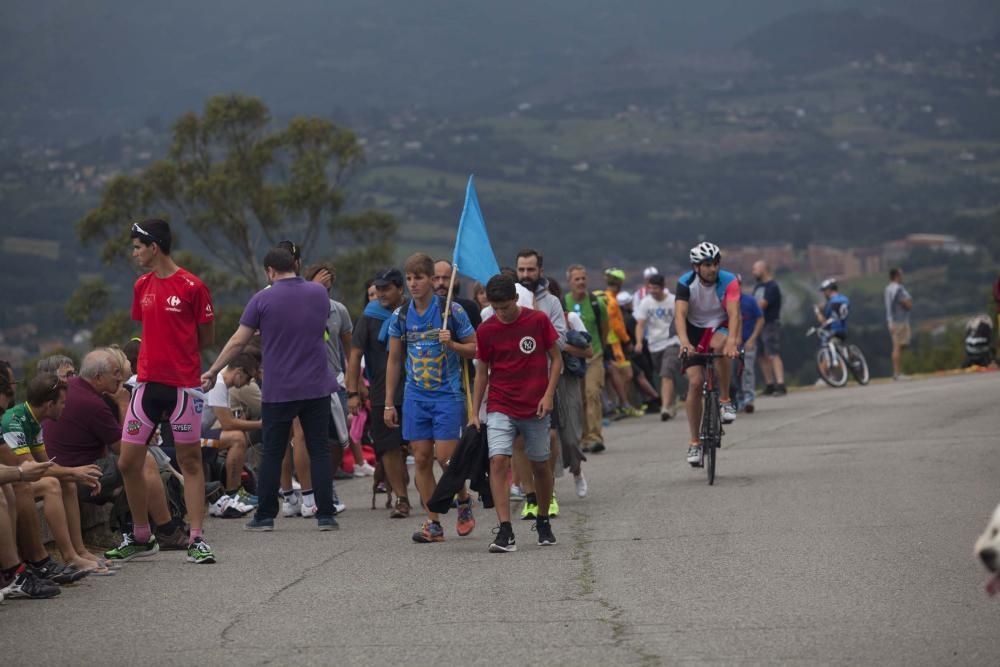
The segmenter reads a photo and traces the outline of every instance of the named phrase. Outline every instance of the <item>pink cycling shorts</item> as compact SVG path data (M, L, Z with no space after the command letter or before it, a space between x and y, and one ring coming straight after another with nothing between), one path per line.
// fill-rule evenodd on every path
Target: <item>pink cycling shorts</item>
M204 399L200 389L195 388L185 389L152 382L145 382L137 385L132 394L122 431L122 441L130 444L149 445L157 428L162 423L169 423L172 431L174 443L185 444L200 443L202 413L204 409Z

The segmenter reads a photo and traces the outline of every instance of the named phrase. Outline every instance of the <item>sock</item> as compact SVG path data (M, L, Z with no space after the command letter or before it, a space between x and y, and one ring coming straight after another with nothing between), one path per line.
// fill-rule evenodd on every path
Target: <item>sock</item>
M189 545L202 538L203 533L203 529L191 528L190 532L190 536Z
M529 504L533 504L537 505L537 497L536 493L527 493L526 495L525 502Z
M290 489L286 490L282 488L279 492L282 497L286 499L287 499L294 495L294 489Z
M9 568L5 568L0 571L5 578L9 579L14 577L23 566L23 563L19 563L14 566Z
M404 496L401 496L397 498L397 502L404 502L408 505L410 504L409 501L408 497Z
M508 522L502 522L500 523L500 527L502 530L505 529L508 531L512 532L512 526L511 522L507 521Z
M544 516L540 515L536 518L536 525L540 525L547 524L549 523L549 519L548 515Z
M316 505L313 489L303 490L302 489L303 504L308 507L311 507Z
M438 527L442 526L441 525L439 520L431 520L431 523L437 526Z
M462 505L471 504L472 500L471 495L464 500L458 499L457 498L457 503Z
M226 489L225 492L226 495L234 497L238 495L239 487L237 487L233 489Z
M137 523L133 525L133 534L137 541L143 543L148 542L151 536L151 531L149 523L143 524L139 524Z
M28 560L27 563L36 568L40 568L45 566L51 559L48 555L47 557L43 559L38 561L34 561Z

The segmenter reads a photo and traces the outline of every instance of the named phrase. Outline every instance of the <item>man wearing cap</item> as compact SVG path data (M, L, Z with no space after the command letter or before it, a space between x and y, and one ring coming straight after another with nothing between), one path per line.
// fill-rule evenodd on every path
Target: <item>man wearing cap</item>
M354 327L351 342L346 379L349 412L357 417L365 399L370 401L370 428L376 455L381 459L388 483L397 499L390 518L407 518L412 510L408 497L402 448L403 442L401 429L387 427L384 418L385 406L394 405L398 414L402 412L405 369L400 365L394 396L386 397L386 376L389 340L388 331L389 320L393 312L405 303L403 273L396 268L386 268L376 274L373 282L378 298L368 303L363 314ZM366 390L361 374L361 359L365 361L365 375L369 383Z

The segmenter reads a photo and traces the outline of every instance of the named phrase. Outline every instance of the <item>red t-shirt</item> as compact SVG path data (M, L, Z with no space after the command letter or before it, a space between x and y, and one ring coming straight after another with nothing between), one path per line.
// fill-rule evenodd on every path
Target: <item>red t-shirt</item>
M537 407L548 386L548 350L557 343L558 335L545 312L525 308L521 308L520 316L513 322L507 325L494 316L483 322L477 330L477 358L490 364L489 389L487 412L499 412L515 419L527 419L536 416Z
M132 319L143 323L143 333L138 360L137 379L141 382L154 382L176 387L195 387L200 385L201 363L198 335L198 325L213 322L214 314L209 290L197 277L183 269L179 269L168 278L158 278L153 271L143 275L135 283L132 310Z

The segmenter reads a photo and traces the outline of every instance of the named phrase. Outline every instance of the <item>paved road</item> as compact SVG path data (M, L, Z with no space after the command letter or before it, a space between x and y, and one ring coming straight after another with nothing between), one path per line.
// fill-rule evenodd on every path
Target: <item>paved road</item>
M729 427L715 488L683 463L685 435L681 423L663 424L651 417L615 424L608 432L609 451L588 463L591 497L578 501L567 477L558 484L564 514L554 523L559 546L539 549L527 528L515 525L521 551L497 556L486 552L492 516L480 510L480 526L470 538L454 537L452 516L446 517L447 543L415 546L407 537L419 521L390 521L385 512L368 510L367 482L352 481L340 487L350 506L337 533L319 533L305 520L282 520L272 534L244 534L240 522L212 520L207 535L223 560L218 566L189 566L177 552L130 564L118 577L87 580L53 601L9 601L0 608L0 654L5 665L119 664L141 660L157 664L490 664L794 664L1000 664L1000 602L984 595L985 574L972 558L972 544L1000 497L1000 449L997 436L1000 374L982 375L795 393L783 399L759 399L759 411Z

